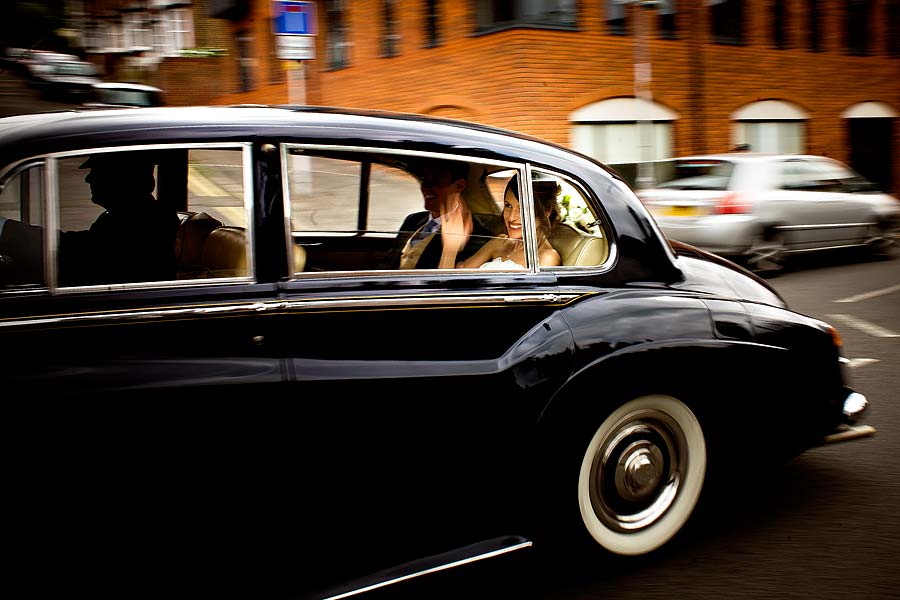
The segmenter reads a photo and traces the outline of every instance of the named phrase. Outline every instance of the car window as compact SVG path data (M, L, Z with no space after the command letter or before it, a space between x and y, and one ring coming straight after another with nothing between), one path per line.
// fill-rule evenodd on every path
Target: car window
M180 280L228 278L251 278L253 274L251 229L245 202L245 183L243 176L244 152L239 148L214 149L193 148L186 151L186 205L179 212L180 224L175 244L177 270L176 277ZM174 161L176 193L181 193L179 170L184 163L177 154ZM169 199L166 190L161 190L160 199L179 206L178 198Z
M498 189L492 189L489 174L505 169L485 162L380 153L324 151L287 146L287 172L292 236L295 244L295 272L346 272L450 268L491 239L505 233ZM437 175L436 169L446 169L443 193L450 194L451 182L462 180L460 202L453 201L472 226L469 234L453 232L455 221L432 220L432 208L440 216L440 209L427 205L425 191ZM303 261L297 261L296 252L303 254ZM454 240L463 246L451 249Z
M253 277L251 244L246 205L242 146L227 148L176 148L147 150L113 149L48 158L46 166L35 166L12 177L3 191L3 253L15 267L3 269L4 286L28 284L62 288L174 282L180 280ZM49 199L41 197L44 175L52 172L57 185ZM49 244L54 249L52 270L43 272L43 248ZM54 228L47 227L50 221L44 218L42 204L51 201Z
M603 220L595 209L581 186L561 175L536 169L532 173L532 184L535 201L536 220L539 243L543 229L541 224L544 220L541 216L542 207L546 216L547 239L560 256L562 267L590 267L602 265L609 256L609 241L603 224Z
M849 167L840 162L828 159L821 158L810 161L813 166L819 173L821 178L840 184L840 191L859 192L869 192L878 190L878 186L871 182L861 175Z
M61 62L56 65L56 74L61 75L85 76L92 77L98 74L98 70L93 64L85 62Z
M734 162L715 159L687 159L685 160L661 161L657 166L658 187L675 189L718 190L727 190L735 167Z
M42 233L45 222L43 198L43 161L30 165L26 165L8 175L0 184L0 290L13 290L27 288L42 287L44 283L43 261L44 253Z
M803 159L791 159L780 162L780 175L781 179L779 187L783 189L805 191L835 191L840 187L838 170L821 166L816 162Z
M94 92L96 101L105 104L129 106L158 106L162 104L159 100L157 94L148 91L140 90L108 88L95 88Z

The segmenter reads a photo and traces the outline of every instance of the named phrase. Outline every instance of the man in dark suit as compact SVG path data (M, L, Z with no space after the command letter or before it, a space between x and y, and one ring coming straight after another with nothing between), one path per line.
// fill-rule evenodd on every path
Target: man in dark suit
M61 233L59 245L59 277L62 285L81 285L166 280L175 278L174 240L179 224L175 211L166 207L152 195L155 184L153 161L147 153L133 152L95 154L81 165L80 169L90 169L84 180L91 188L91 202L105 209L87 231L69 231Z
M408 215L404 221L394 247L383 262L382 269L414 269L453 268L458 260L464 259L478 250L493 234L479 219L472 214L462 194L466 187L469 167L464 161L434 160L423 165L420 184L426 210ZM444 234L445 228L455 234Z

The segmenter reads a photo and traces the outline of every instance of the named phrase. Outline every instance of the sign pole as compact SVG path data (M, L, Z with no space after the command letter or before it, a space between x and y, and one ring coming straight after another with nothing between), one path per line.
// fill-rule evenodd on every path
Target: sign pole
M301 60L287 61L288 89L288 103L292 105L306 105L306 68L305 61Z

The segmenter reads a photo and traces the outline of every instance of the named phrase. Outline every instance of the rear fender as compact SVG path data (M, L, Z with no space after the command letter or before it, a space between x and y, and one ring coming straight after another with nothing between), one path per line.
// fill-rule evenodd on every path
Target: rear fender
M686 340L643 344L632 346L593 362L575 373L546 405L540 416L539 427L542 437L547 436L558 441L560 435L570 439L588 435L612 409L633 398L648 394L664 394L676 397L687 404L695 413L703 426L710 452L715 452L720 444L733 445L749 438L770 414L763 410L771 398L761 395L765 387L770 387L765 378L749 375L746 370L747 364L761 364L756 361L776 361L782 349L734 340Z

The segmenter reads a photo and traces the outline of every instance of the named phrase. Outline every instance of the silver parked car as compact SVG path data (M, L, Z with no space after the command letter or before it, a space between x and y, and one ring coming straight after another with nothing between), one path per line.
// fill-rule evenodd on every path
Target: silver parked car
M100 82L93 85L90 100L84 103L83 108L143 107L164 106L164 91L160 88L150 85L127 82Z
M733 259L758 272L780 271L788 254L831 248L869 246L878 254L895 252L900 221L900 201L878 190L876 186L842 163L824 156L739 153L679 157L655 164L658 184L636 192L668 237Z

